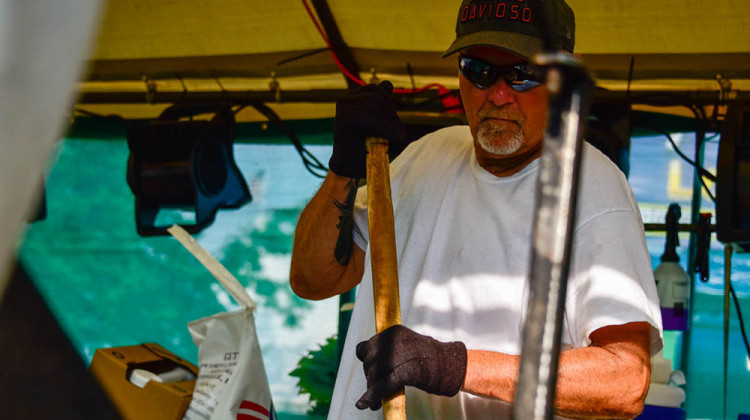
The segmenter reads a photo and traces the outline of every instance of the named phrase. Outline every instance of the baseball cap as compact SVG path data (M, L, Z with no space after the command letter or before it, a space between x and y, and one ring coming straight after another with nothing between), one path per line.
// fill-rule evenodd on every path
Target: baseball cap
M445 57L465 48L476 46L489 46L496 47L517 55L527 60L531 60L532 56L543 51L543 36L539 29L541 17L536 14L544 10L549 20L549 27L554 28L554 35L557 46L572 53L575 41L575 23L573 10L562 0L463 0L458 14L456 28L456 39L441 57ZM539 2L539 8L532 8L530 4L533 1Z

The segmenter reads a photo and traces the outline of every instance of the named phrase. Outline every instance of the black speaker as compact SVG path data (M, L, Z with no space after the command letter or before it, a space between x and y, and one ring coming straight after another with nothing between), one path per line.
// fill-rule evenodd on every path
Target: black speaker
M143 236L166 235L169 225L160 226L156 224L159 212L166 209L176 209L194 212L194 223L188 224L177 223L193 234L214 222L216 212L221 208L236 208L252 200L251 194L234 160L232 148L235 124L234 115L229 104L176 104L166 109L156 120L129 127L127 137L130 154L127 170L127 181L135 197L135 220L138 234ZM208 113L213 117L206 120L198 120L193 117Z
M734 102L729 104L722 127L717 166L716 195L716 220L717 236L720 242L736 244L741 250L750 251L750 102Z

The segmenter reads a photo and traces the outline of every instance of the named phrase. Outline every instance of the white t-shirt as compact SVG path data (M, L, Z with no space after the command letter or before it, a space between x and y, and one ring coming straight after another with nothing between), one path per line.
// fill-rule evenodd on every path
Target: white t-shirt
M521 353L521 333L527 306L530 248L539 158L511 177L496 177L479 166L474 153L471 135L468 126L455 126L439 130L411 144L391 165L391 184L394 209L402 322L409 328L442 341L463 341L469 349L491 350L516 355ZM565 346L582 347L590 344L589 334L602 327L642 321L652 324L651 353L655 355L662 347L660 311L640 214L626 179L616 166L592 146L586 144L584 148L562 340ZM355 356L355 345L375 334L373 297L366 208L366 188L361 188L355 204L355 221L362 235L355 234L355 244L366 250L365 271L359 289L336 382L329 418L342 420L382 418L382 411L358 410L354 404L367 389L361 363ZM457 419L506 418L510 412L509 405L498 400L476 396L462 391L453 397L434 396L412 387L406 387L407 417L417 419Z

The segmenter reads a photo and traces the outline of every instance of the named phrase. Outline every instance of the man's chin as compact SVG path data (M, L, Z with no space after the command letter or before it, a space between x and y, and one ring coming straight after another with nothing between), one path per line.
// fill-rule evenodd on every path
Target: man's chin
M482 149L486 152L499 157L505 157L515 153L522 147L522 142L515 139L496 139L486 138L482 136L478 136L477 142Z

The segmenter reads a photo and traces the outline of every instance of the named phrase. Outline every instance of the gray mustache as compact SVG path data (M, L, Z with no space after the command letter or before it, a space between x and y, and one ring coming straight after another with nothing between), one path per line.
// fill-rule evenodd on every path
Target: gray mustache
M523 116L519 113L507 108L481 108L477 114L479 118L480 122L487 119L502 119L514 121L520 124L523 120Z

